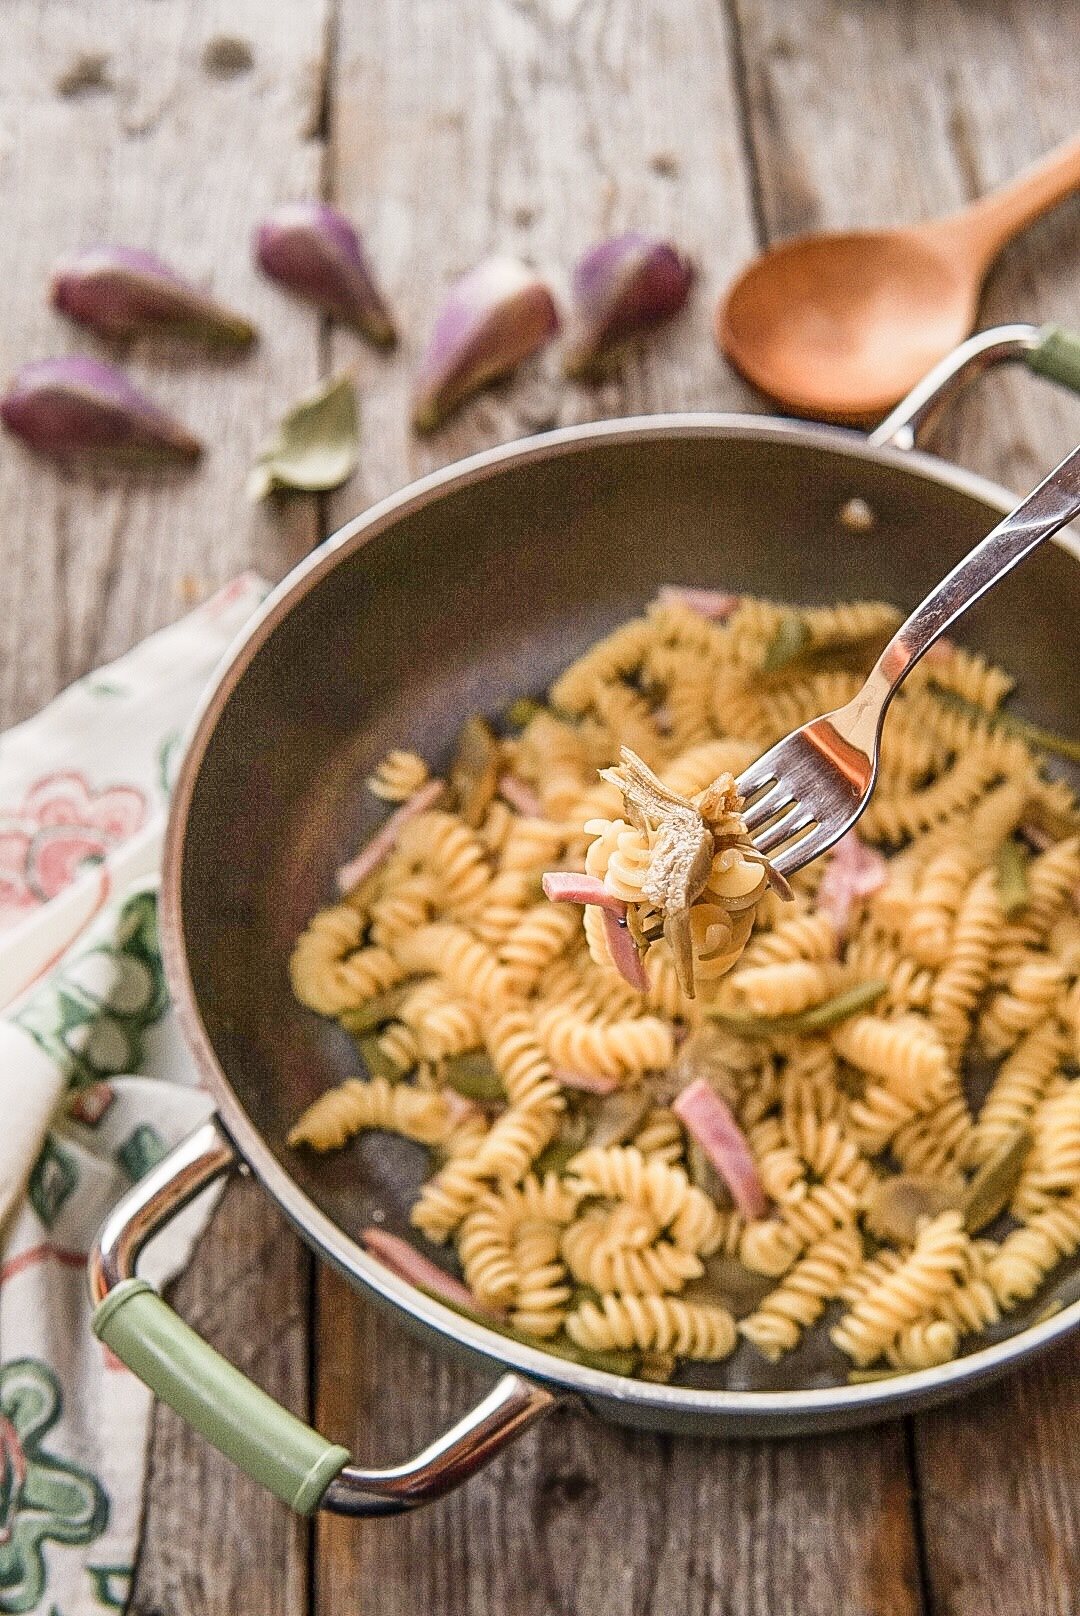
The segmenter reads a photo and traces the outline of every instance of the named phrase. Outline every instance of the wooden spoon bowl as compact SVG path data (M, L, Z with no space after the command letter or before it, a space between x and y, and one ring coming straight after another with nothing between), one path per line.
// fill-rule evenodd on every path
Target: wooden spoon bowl
M1061 147L1005 187L956 214L915 227L855 233L808 235L785 242L764 253L738 277L717 310L717 340L728 358L755 385L798 415L861 421L887 410L969 333L975 323L983 278L1006 242L1080 185L1080 138Z

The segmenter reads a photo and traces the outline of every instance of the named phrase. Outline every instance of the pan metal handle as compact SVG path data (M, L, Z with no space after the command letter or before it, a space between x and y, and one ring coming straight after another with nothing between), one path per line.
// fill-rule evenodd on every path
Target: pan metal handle
M931 370L869 436L870 445L912 449L918 437L967 384L998 363L1009 361L1026 363L1028 368L1080 394L1080 336L1054 324L1040 328L1026 323L995 327L974 334Z
M201 1191L238 1165L235 1149L212 1118L187 1138L121 1200L100 1229L88 1261L94 1332L150 1389L242 1469L301 1514L321 1507L347 1515L367 1516L398 1513L436 1499L463 1482L558 1400L551 1391L508 1372L474 1410L412 1460L388 1469L370 1470L351 1464L348 1451L327 1441L259 1388L203 1341L134 1270L143 1245Z

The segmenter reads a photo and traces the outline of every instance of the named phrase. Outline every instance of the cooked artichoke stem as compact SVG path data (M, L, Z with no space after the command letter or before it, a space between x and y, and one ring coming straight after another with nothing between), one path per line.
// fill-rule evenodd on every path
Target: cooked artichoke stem
M1033 1142L1032 1134L1027 1127L1019 1126L1009 1132L994 1152L978 1169L968 1184L960 1205L966 1230L973 1235L987 1226L1007 1207L1019 1182L1025 1161Z

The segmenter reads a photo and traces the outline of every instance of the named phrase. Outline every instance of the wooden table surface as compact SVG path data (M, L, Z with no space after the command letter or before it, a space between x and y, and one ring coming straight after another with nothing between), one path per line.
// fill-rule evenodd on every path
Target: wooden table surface
M0 616L0 720L14 721L247 565L277 577L338 523L421 472L496 440L599 415L688 408L765 408L718 359L709 331L715 294L759 246L804 228L904 221L965 203L1074 131L1080 12L1073 0L232 0L5 0L0 85L4 366L83 345L44 307L43 280L60 250L94 239L155 246L253 313L265 334L256 355L237 364L130 363L212 446L197 474L165 484L92 486L31 464L9 440L0 449L0 526L7 608ZM132 1606L142 1616L367 1612L453 1616L713 1616L1064 1616L1080 1602L1080 1343L1073 1343L991 1391L925 1417L831 1440L720 1444L623 1433L571 1412L556 1412L456 1496L413 1517L376 1523L296 1522L163 1410L155 1418L145 1532ZM174 1299L199 1330L266 1387L371 1463L403 1458L476 1400L485 1380L427 1351L314 1263L253 1186L231 1188ZM473 406L431 442L418 445L405 426L409 371L447 279L495 248L561 267L605 232L633 224L670 232L703 266L691 310L616 382L590 392L558 383L552 360ZM361 223L406 335L402 352L388 359L318 322L254 275L246 244L252 224L276 201L317 192L337 200ZM266 426L297 392L344 362L356 365L363 406L363 467L333 498L252 510L242 493L246 469ZM990 378L955 407L934 447L1022 490L1080 437L1080 404L1023 374ZM1080 208L1070 204L1009 250L989 281L981 319L1080 320ZM221 77L206 47L225 33L250 43L251 67Z

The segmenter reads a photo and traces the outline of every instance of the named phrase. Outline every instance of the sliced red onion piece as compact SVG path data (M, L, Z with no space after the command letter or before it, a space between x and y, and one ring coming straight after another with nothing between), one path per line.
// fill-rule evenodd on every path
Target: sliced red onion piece
M615 967L632 988L641 994L648 991L649 983L640 954L624 919L605 907L601 911L605 935Z
M339 890L343 893L348 893L370 875L392 852L403 828L411 820L435 804L445 787L442 779L432 778L391 815L372 839L354 858L339 869L336 879Z
M860 899L871 895L885 885L888 879L888 865L883 855L866 845L854 831L848 831L837 843L817 893L816 908L829 917L841 939L847 934L854 906Z
M600 1096L607 1096L615 1092L620 1086L618 1078L555 1067L551 1074L557 1082L564 1087Z
M600 878L572 871L548 871L542 877L542 891L551 902L567 902L593 905L622 918L626 915L627 906L625 902L608 892Z
M689 586L663 586L658 593L657 599L663 604L680 604L711 621L725 622L739 605L742 598L739 594Z
M128 339L161 333L194 338L216 344L247 347L257 335L250 322L177 273L171 266L151 251L120 246L96 246L77 253L54 268L49 293L53 307L77 323L89 327L105 338Z
M534 818L540 817L542 813L542 806L539 798L533 789L524 780L512 773L506 773L500 776L498 783L498 792L509 805L525 817Z
M361 1241L366 1251L379 1259L399 1277L447 1302L450 1306L500 1319L504 1315L480 1303L468 1287L414 1248L408 1241L374 1225L362 1230Z
M731 1110L705 1078L698 1078L680 1093L672 1104L672 1109L699 1144L728 1187L738 1210L748 1219L761 1218L768 1212L770 1203L763 1186L751 1148Z
M195 460L202 450L198 440L135 387L123 371L112 364L80 355L29 362L18 370L0 404L0 421L36 451L60 460L95 459L131 465Z
M1037 851L1044 852L1054 845L1056 840L1046 829L1032 821L1025 821L1020 824L1019 829L1021 833Z
M418 431L433 431L462 401L489 383L510 373L554 336L559 324L555 302L547 285L535 272L514 258L501 256L488 259L457 281L451 288L439 314L419 370L414 400L413 421Z
M259 225L254 240L255 256L264 273L291 292L355 328L380 346L392 346L396 339L392 319L374 277L363 244L354 226L339 210L319 201L301 201L282 205Z
M573 272L574 331L563 367L569 377L592 378L604 374L607 360L624 345L672 318L685 304L693 279L693 268L668 241L637 231L628 231L597 244L578 261Z

